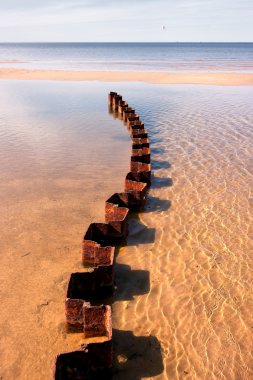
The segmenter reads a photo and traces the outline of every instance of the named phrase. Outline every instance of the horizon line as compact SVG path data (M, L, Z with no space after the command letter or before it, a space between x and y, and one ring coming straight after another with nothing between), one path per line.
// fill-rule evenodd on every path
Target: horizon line
M253 42L253 41L0 41L0 44L17 44L28 43L26 44L32 43L30 44L39 43L53 43L51 44L59 43L63 43L61 44L68 43L77 43L75 44L82 43L93 44L97 43L100 44L108 44L106 43L115 44L133 44L144 43L148 44L157 43L165 44L170 43L200 43L198 44L207 43L225 43L229 44L240 43L245 43L252 44Z

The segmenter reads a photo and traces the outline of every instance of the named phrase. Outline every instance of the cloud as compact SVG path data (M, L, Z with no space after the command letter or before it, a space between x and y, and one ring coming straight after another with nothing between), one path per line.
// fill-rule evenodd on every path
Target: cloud
M20 11L28 10L46 8L50 9L55 7L64 9L69 8L99 7L104 8L111 6L117 5L117 7L122 7L122 6L131 4L136 5L142 4L143 5L147 3L153 3L155 0L129 0L126 2L119 3L121 2L118 0L71 0L45 0L41 1L33 0L9 0L5 1L0 0L0 10L12 10L17 11L22 10ZM155 2L162 2L166 3L166 0L159 0Z
M118 0L46 0L42 1L32 0L0 0L0 38L4 41L60 41L75 41L155 41L198 41L201 35L201 41L220 40L235 40L247 41L252 40L253 30L252 20L253 16L253 9L252 0L135 0L122 1ZM161 33L161 25L166 25L166 32Z

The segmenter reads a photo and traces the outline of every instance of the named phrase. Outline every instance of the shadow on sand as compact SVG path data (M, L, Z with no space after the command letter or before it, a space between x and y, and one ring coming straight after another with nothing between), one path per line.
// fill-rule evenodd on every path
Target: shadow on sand
M161 153L165 153L165 149L162 147L156 148L151 146L151 155L155 154L159 154L160 155Z
M147 227L140 219L139 214L135 213L131 213L130 219L129 222L129 232L130 232L128 236L126 245L129 246L136 246L144 244L150 244L154 243L155 239L155 235L156 229Z
M143 270L131 270L131 267L128 265L115 263L115 281L116 287L115 292L113 298L113 302L120 301L133 300L135 295L143 295L150 292L150 272Z
M171 167L171 165L168 161L156 160L152 160L152 168L153 170L162 169L167 169Z
M113 379L138 380L145 378L151 378L162 373L164 368L162 359L160 343L155 336L134 336L131 331L122 331L114 329L113 331L114 351L114 364Z
M145 209L143 213L156 212L167 211L171 206L171 201L166 199L161 199L157 197L148 196L148 201Z
M171 187L173 184L173 182L171 178L164 178L153 176L152 181L152 188L157 189L168 187Z

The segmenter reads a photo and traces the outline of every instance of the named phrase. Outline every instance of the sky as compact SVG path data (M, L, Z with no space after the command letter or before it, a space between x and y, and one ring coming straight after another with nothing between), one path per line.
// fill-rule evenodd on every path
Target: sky
M0 42L182 42L195 41L210 42L214 41L221 42L253 42L253 0L122 0L41 0L0 0Z

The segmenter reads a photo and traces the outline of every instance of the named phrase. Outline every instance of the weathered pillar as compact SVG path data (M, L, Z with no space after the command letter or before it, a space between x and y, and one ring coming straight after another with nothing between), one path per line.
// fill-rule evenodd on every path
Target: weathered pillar
M131 122L138 121L139 119L139 115L134 113L135 114L132 114L128 115L126 122L127 122L127 126L130 127L131 123Z
M126 179L124 180L130 180L138 182L142 182L147 184L147 186L150 186L151 184L151 172L148 172L143 171L139 172L130 172L126 175Z
M117 95L113 97L112 102L112 107L114 111L117 111L118 109L118 104L121 100L122 102L122 97L121 95Z
M143 129L132 129L130 132L130 134L133 139L136 138L148 138L148 134L147 130Z
M136 149L143 147L149 147L150 143L148 138L143 138L136 137L132 138L132 148L138 148Z
M119 202L118 197L114 194L106 201L105 206L105 221L109 224L117 231L121 234L123 239L127 238L128 230L128 219L129 209L125 206L123 202Z
M127 102L122 100L123 101L119 101L118 106L118 112L119 114L123 114L124 109L128 108L128 104Z
M131 161L139 161L141 162L150 163L150 149L145 147L141 147L143 148L136 149L132 149L132 152Z
M117 94L116 92L110 92L108 95L108 105L111 106L112 106L113 100L114 97L118 95Z
M143 171L147 172L151 172L151 164L139 162L135 162L131 161L130 168L131 171L134 172L139 172Z
M133 108L129 107L128 107L124 109L123 112L123 120L126 121L128 116L128 115L136 113L135 112L135 110Z
M129 127L131 130L136 129L144 129L144 122L140 120L134 120L130 122L129 123Z
M83 329L85 338L96 338L100 337L109 340L112 338L112 320L111 307L107 305L93 306L84 303L83 308Z

